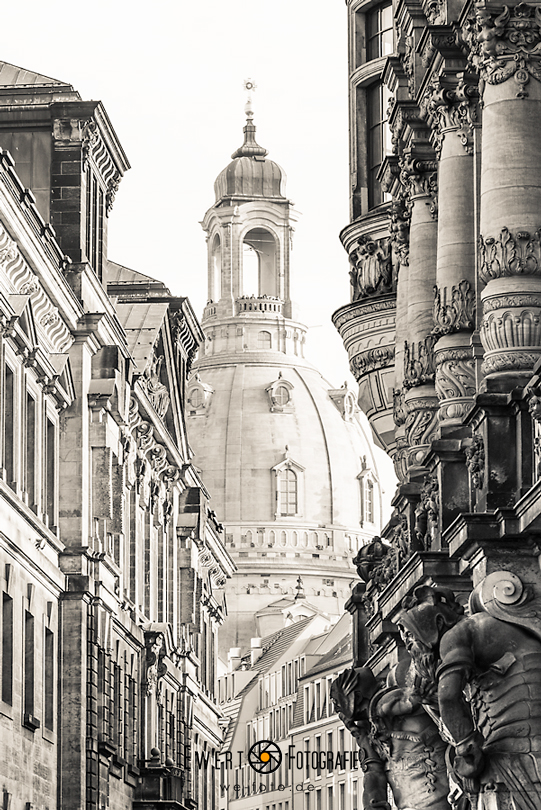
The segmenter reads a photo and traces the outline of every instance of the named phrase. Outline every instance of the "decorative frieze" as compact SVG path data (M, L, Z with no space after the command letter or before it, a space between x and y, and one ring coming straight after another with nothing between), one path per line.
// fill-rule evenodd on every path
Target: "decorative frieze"
M475 20L470 17L463 28L463 37L470 47L470 59L484 81L493 85L501 84L513 76L517 86L516 98L525 98L529 95L525 88L531 77L541 81L541 10L539 6L520 3L515 6L504 6L502 13L496 14L480 4L476 5Z
M439 336L464 331L473 331L475 327L475 319L476 303L475 292L472 288L470 282L464 279L457 285L451 287L450 296L447 287L442 288L434 287L434 309L433 313L434 323L433 335Z
M383 346L374 348L353 357L350 364L352 372L358 382L362 377L372 371L392 365L395 357L395 346Z
M375 239L368 235L363 235L354 246L349 255L349 260L351 265L350 276L350 281L352 288L352 302L374 295L383 294L396 290L396 280L393 276L391 244L389 238Z
M501 229L499 238L479 236L479 274L482 281L486 282L501 277L519 275L541 275L541 228L532 233L528 230L516 231L514 235L505 227Z
M431 334L426 336L424 340L414 343L404 342L404 387L411 388L425 384L434 380L435 369L434 360L434 346L436 342L436 337Z

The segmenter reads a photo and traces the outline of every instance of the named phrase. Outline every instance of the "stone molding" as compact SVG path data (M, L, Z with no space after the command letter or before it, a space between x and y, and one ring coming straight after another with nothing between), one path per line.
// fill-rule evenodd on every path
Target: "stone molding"
M482 79L487 83L493 85L501 84L513 76L517 86L516 98L527 98L528 92L524 89L532 77L541 82L541 10L539 6L520 3L514 7L504 6L500 13L493 13L483 5L477 3L475 17L469 17L463 28L462 34L463 38L470 48L470 61L479 72Z
M384 346L373 348L352 358L350 364L351 370L357 381L365 375L372 371L393 365L395 357L395 350L394 346Z
M479 276L486 284L492 279L508 276L522 275L527 276L536 276L541 275L541 228L532 233L526 230L516 231L514 235L505 227L501 229L499 238L479 236Z
M434 325L433 334L438 336L465 331L473 331L475 327L475 318L476 306L475 293L468 280L464 279L457 285L451 287L450 299L448 303L448 287L440 288L434 286L434 308L433 313Z
M436 342L436 337L430 333L422 340L415 343L404 342L404 385L407 389L423 385L434 380L435 369L434 360L434 346Z

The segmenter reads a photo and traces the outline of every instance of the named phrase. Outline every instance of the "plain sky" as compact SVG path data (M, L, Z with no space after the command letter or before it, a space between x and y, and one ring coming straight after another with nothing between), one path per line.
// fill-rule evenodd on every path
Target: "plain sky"
M188 295L199 318L206 300L206 239L199 223L214 200L213 182L243 140L245 94L243 81L251 77L257 85L253 100L258 141L287 173L286 193L302 216L296 226L292 256L292 295L300 307L300 319L312 328L308 336L307 355L334 387L347 380L356 388L340 338L331 321L333 311L349 302L349 264L338 235L348 221L347 12L345 0L184 0L175 3L161 0L146 3L115 0L70 4L31 1L2 8L3 37L0 59L72 84L84 99L101 99L132 166L121 183L109 221L109 258L164 281L175 295Z

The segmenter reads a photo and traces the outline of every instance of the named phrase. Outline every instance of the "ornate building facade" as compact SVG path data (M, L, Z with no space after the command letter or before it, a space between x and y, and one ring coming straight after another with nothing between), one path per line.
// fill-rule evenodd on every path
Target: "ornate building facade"
M372 441L359 419L354 394L346 386L334 390L303 356L307 328L297 320L290 290L291 273L290 256L292 232L296 216L291 202L285 195L285 173L257 143L250 106L242 144L215 182L216 200L201 222L207 236L209 300L201 321L206 335L188 385L188 428L195 459L212 494L214 509L225 527L226 546L238 569L227 590L228 617L220 634L222 650L250 645L250 638L266 636L281 626L301 589L306 600L335 620L341 614L354 575L351 560L361 545L378 529L381 521L381 489L372 448Z
M224 617L224 584L235 568L224 547L222 529L208 505L208 493L192 463L184 422L185 382L202 333L188 300L172 296L164 285L107 259L107 225L117 187L129 165L101 103L84 101L70 85L1 62L0 67L0 332L1 372L0 579L2 588L1 641L0 758L4 808L153 808L166 801L171 808L215 807L217 791L212 772L204 784L193 766L195 750L216 752L222 740L215 694L217 629Z
M392 4L349 0L351 220L341 235L351 263L352 299L332 316L345 344L369 418L393 457L399 481L391 523L356 558L360 579L347 606L354 618L354 667L336 685L336 702L367 757L364 802L386 802L388 785L398 808L516 809L541 807L541 705L538 692L541 645L539 426L540 296L539 204L541 181L537 148L541 109L541 5L399 0Z

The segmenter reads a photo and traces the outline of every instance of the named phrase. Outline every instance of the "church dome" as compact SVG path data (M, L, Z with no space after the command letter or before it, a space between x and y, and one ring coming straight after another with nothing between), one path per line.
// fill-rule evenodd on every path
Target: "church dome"
M251 199L258 198L285 198L285 188L286 176L284 170L276 163L265 156L269 153L255 141L255 126L249 116L244 131L244 143L232 155L233 160L218 176L214 185L216 202L231 198Z

